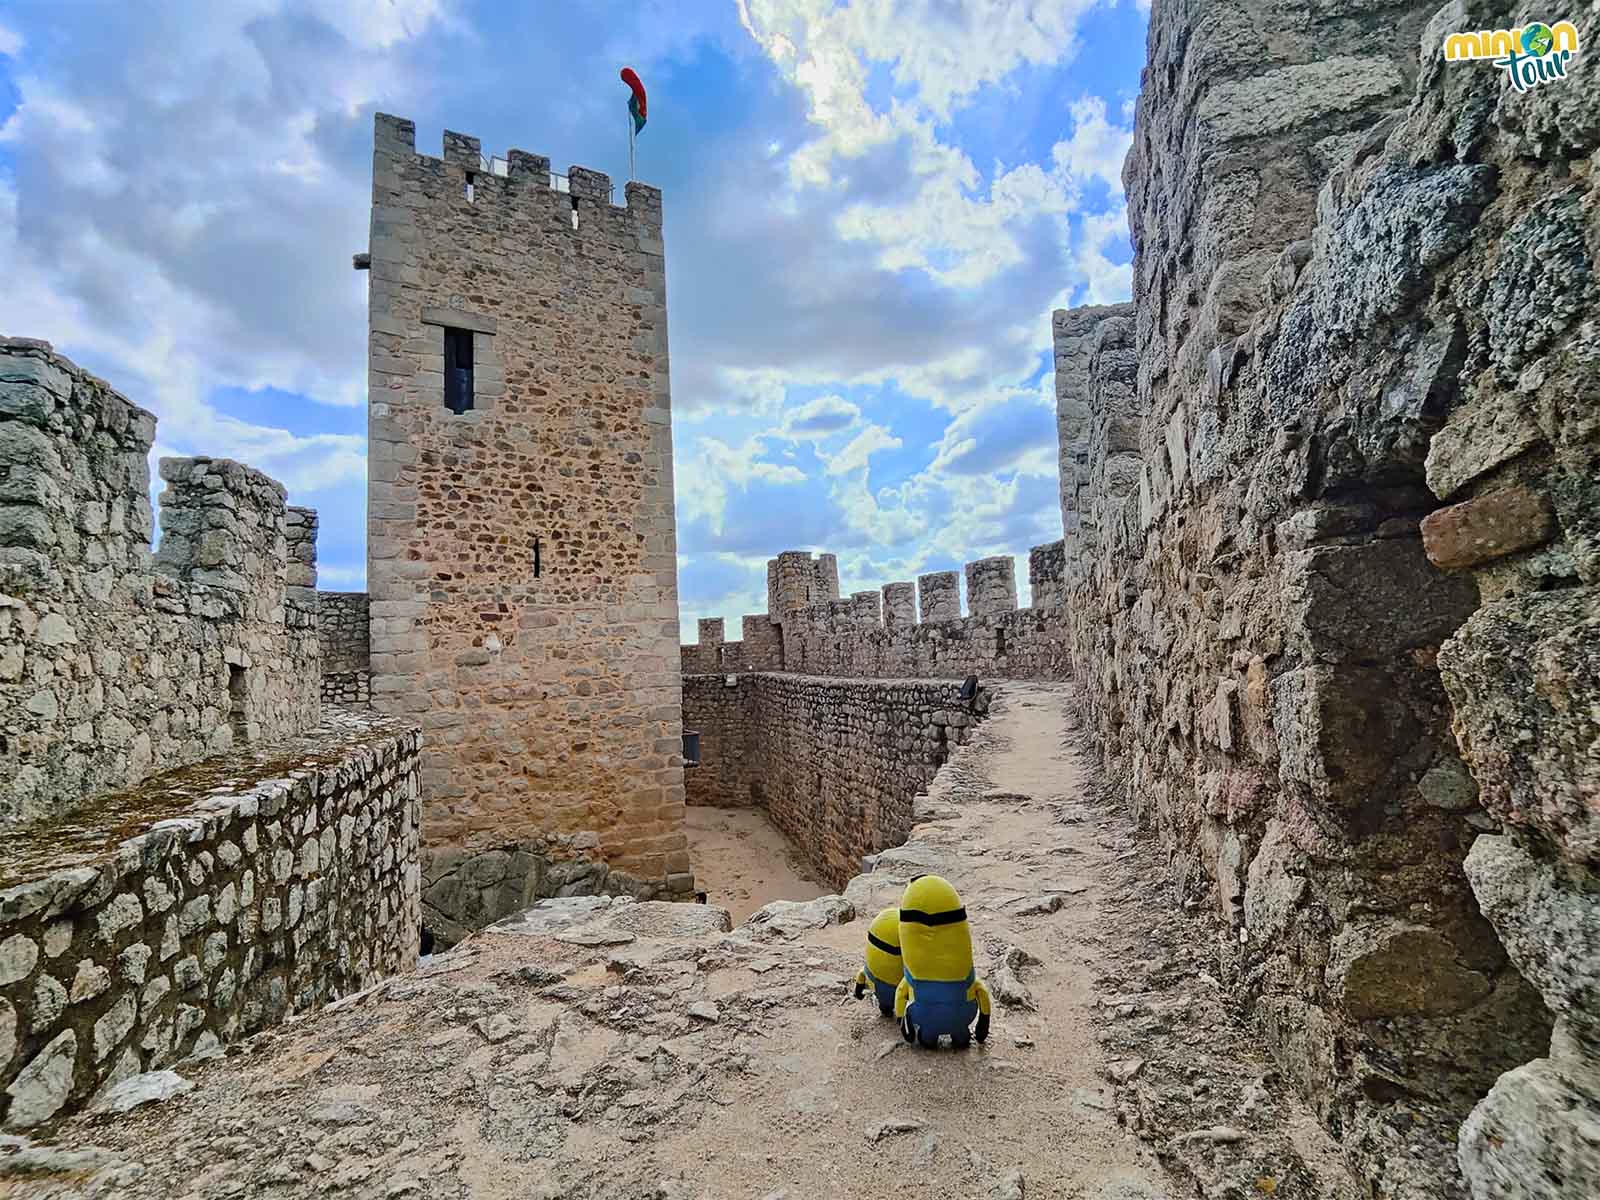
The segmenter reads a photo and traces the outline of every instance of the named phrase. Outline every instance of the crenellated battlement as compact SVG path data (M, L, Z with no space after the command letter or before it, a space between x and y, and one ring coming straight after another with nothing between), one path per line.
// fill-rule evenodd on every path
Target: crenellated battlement
M975 674L1013 678L1060 678L1065 668L1065 632L1060 604L1064 591L1065 554L1061 541L1034 548L1029 556L1029 579L1035 603L1018 609L1014 559L1010 556L989 557L966 564L963 572L937 572L840 597L836 556L786 550L768 563L769 612L743 617L743 642L726 642L721 618L700 619L698 643L681 647L683 674L737 673L742 670L780 671L864 678L956 677ZM961 579L967 580L968 612L963 616Z
M562 196L574 213L585 205L592 211L611 210L660 227L663 196L658 188L635 181L625 185L623 204L615 204L615 187L608 173L577 165L570 166L565 175L554 172L550 157L512 148L503 157L483 154L480 138L448 129L443 130L439 157L417 152L415 123L406 118L380 113L375 116L375 145L378 155L412 160L413 175L432 182L431 192L447 188L460 194L464 203L485 204L522 200L531 195ZM584 221L569 222L576 233L584 230Z

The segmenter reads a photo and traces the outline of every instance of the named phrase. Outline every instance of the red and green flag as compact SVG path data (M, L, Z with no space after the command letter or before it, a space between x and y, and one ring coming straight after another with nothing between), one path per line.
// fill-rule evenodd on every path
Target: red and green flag
M628 106L634 125L635 135L644 128L647 118L647 97L645 89L637 73L630 67L624 67L620 74L621 79L632 90Z

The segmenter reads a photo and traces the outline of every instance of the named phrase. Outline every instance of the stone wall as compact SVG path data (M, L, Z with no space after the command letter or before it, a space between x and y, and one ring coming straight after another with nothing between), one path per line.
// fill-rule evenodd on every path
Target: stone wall
M765 777L764 757L760 745L751 741L756 727L753 705L758 684L743 682L758 675L684 674L684 728L700 733L700 765L685 770L687 804L717 807L740 807L758 805L760 788Z
M1208 894L1234 932L1218 946L1226 984L1256 1015L1287 1076L1306 1094L1376 1196L1539 1196L1596 1170L1580 1129L1597 1111L1594 971L1547 948L1565 939L1596 946L1593 815L1596 687L1596 467L1600 454L1592 265L1600 249L1591 179L1573 168L1600 140L1600 101L1576 80L1518 94L1490 64L1443 62L1445 33L1515 25L1509 3L1361 5L1335 14L1261 0L1155 3L1127 182L1134 252L1134 304L1055 315L1071 666L1111 782L1162 835L1194 896ZM1494 1085L1463 1134L1457 1168L1457 1126Z
M315 607L287 594L286 512L282 485L238 463L204 458L162 460L162 550L152 561L148 458L155 435L154 417L37 340L0 338L0 826L46 817L98 792L135 785L153 772L200 760L246 741L284 737L317 723L318 654Z
M988 711L988 693L981 690L971 703L959 700L960 681L838 679L746 672L730 687L725 676L685 677L685 723L701 732L701 766L686 773L691 803L725 806L755 805L765 808L770 819L793 838L828 882L840 888L861 869L861 858L902 843L910 830L913 798L925 790L954 745L964 744L970 730Z
M745 642L722 642L720 619L700 623L701 643L680 648L683 674L775 670L849 678L947 678L968 676L1057 680L1067 678L1069 658L1065 611L1058 605L1065 565L1061 542L1030 553L1030 582L1036 598L1033 607L1018 610L1014 561L1005 555L968 564L969 595L977 595L977 611L962 617L959 578L955 571L923 575L917 581L888 583L878 592L859 592L847 600L834 599L788 609L778 624L765 615L744 618ZM824 568L805 552L786 552L769 565L769 577L815 579ZM705 641L712 630L719 641Z
M323 703L366 707L370 698L370 602L367 593L318 592L318 631L321 650L321 697Z
M289 596L307 603L315 602L317 579L317 542L320 518L314 509L301 506L287 506L285 510L286 588Z
M122 1079L208 1050L362 988L414 964L418 943L418 734L389 721L330 712L326 724L301 736L151 777L133 791L108 794L51 821L8 831L0 847L0 1124L23 1129L74 1110Z
M543 867L581 842L606 869L608 885L685 896L692 890L684 826L672 451L661 194L642 183L627 184L625 208L612 205L607 176L575 166L557 191L548 159L511 149L506 176L484 172L478 140L446 131L443 158L417 154L411 121L376 116L370 254L368 582L371 599L371 699L378 711L409 714L422 725L426 899L442 921L468 925L503 915L492 906L561 885ZM458 339L473 359L472 404L459 413L446 406L446 352Z

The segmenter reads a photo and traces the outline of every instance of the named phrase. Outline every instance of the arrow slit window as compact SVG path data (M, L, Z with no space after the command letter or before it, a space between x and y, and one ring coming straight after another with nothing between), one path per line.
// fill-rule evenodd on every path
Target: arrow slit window
M473 333L469 330L445 327L443 331L444 347L445 406L458 415L474 408L473 355Z

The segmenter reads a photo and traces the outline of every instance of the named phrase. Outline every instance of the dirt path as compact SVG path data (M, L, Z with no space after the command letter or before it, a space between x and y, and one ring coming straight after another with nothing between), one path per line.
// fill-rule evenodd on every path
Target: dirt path
M1198 1195L1281 1199L1343 1194L1306 1165L1325 1149L1213 996L1203 994L1204 943L1146 875L1148 853L1121 818L1096 807L1071 750L1067 698L1062 688L1004 684L987 720L937 777L908 844L885 853L839 897L767 907L731 934L712 927L723 915L709 906L574 900L541 906L438 957L425 973L392 980L370 995L253 1040L226 1061L182 1068L198 1085L192 1093L122 1118L83 1118L56 1132L66 1146L99 1148L76 1172L0 1182L18 1196L150 1197L301 1196L698 1200L809 1200L814 1197L1153 1200ZM960 887L974 926L978 962L999 1000L989 1043L963 1053L910 1048L870 1002L847 998L869 918L923 870L943 872Z
M829 890L806 864L791 840L758 809L729 809L692 806L686 812L691 859L697 887L707 893L709 903L728 909L736 926L772 899L811 900Z

